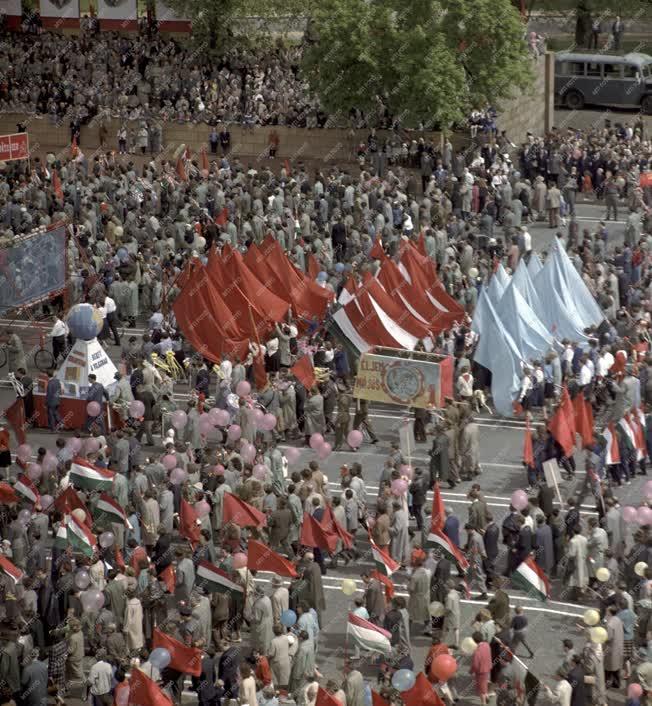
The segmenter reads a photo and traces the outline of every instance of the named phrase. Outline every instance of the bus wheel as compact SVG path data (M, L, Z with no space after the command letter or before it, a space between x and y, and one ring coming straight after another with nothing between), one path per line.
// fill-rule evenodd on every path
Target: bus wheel
M581 109L584 104L584 99L581 93L575 90L571 90L565 94L565 103L568 108L575 110Z
M647 114L652 114L652 95L647 95L642 99L641 105L643 112Z

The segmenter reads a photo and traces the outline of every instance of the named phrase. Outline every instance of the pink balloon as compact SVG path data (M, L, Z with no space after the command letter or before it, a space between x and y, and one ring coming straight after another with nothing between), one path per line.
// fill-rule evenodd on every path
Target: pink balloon
M236 394L240 397L245 397L249 395L251 391L251 385L245 380L241 380L236 387Z
M219 423L220 412L223 411L218 408L211 408L207 413L208 418L210 418L212 422L216 425ZM202 417L204 416L203 414Z
M101 411L101 407L99 403L95 401L92 401L88 403L86 408L88 416L94 417L98 417Z
M520 489L515 491L514 491L511 497L511 505L517 510L522 510L528 506L529 500L526 492Z
M177 463L177 457L173 454L166 454L162 459L162 463L165 469L169 471L175 468Z
M275 427L277 423L276 415L270 413L266 413L263 417L262 424L262 429L266 431L272 431Z
M263 464L256 464L253 469L253 476L257 479L263 481L267 476L267 467Z
M633 683L628 686L627 695L628 699L640 699L643 693L643 690L641 685L637 683Z
M18 458L22 461L27 461L31 458L32 452L31 446L27 444L21 444L17 449L16 454Z
M644 492L645 492L646 497L652 495L652 480L648 480L650 481L647 481L644 487L645 488Z
M56 469L57 465L57 461L56 457L49 450L45 455L42 462L42 466L44 474L50 474Z
M218 464L213 468L214 472L218 475L224 475L225 469L223 465L222 464Z
M171 415L172 426L179 430L185 427L187 423L187 414L182 410L175 410Z
M257 429L262 430L265 428L263 427L265 414L262 410L258 408L254 408L251 412L251 418L253 422Z
M66 445L76 454L81 450L82 446L82 440L77 437L73 437L68 440Z
M199 500L194 506L195 511L200 519L201 518L207 516L210 512L210 504L205 500Z
M215 416L215 422L218 426L223 427L227 426L230 421L230 413L226 410L220 409L216 411Z
M54 509L53 504L55 499L50 495L40 495L40 504L41 508L44 512L48 512Z
M363 441L363 433L356 429L350 431L347 437L347 442L351 448L355 448L356 449L360 447Z
M214 426L210 419L200 419L198 424L199 428L200 434L207 436L214 430Z
M310 447L314 450L316 450L324 444L324 440L323 436L319 433L314 433L310 436L309 443Z
M240 454L243 460L247 463L251 463L255 460L256 454L256 450L255 446L250 443L245 441L241 447Z
M184 469L180 468L175 468L170 472L169 481L174 485L179 485L183 483L187 479L188 475Z
M42 472L42 468L40 464L34 463L29 463L27 467L27 472L26 470L27 475L32 481L37 482L41 478Z
M330 443L324 442L317 450L318 457L322 460L326 459L332 452L332 447Z
M301 450L295 447L289 447L283 452L288 461L288 463L292 464L296 463L299 459L301 455Z
M652 511L649 507L645 506L640 506L637 511L637 515L638 523L642 526L647 526L652 525Z
M395 496L399 496L404 495L407 491L408 487L408 483L403 479L395 479L391 485L391 491Z
M87 438L84 443L84 447L85 453L90 454L96 453L100 448L100 441L95 438Z
M233 568L236 569L245 568L247 564L247 554L240 552L236 552L238 553L233 554L232 561Z
M129 413L131 417L138 418L142 417L144 415L145 407L144 403L139 400L135 400L130 403L129 408Z
M236 441L241 437L242 431L239 425L233 424L228 427L227 434L228 438L232 441Z
M633 524L637 522L638 515L637 514L637 509L631 506L625 506L622 511L623 517L624 522L628 524Z
M406 464L402 464L399 470L402 476L405 476L411 479L413 476L414 471L411 465Z

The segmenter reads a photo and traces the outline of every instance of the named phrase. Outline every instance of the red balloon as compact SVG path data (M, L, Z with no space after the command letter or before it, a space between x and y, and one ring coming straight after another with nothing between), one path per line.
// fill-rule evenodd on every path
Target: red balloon
M446 682L457 672L457 663L454 657L448 654L443 654L436 657L434 661L432 662L431 671L434 676L441 681Z

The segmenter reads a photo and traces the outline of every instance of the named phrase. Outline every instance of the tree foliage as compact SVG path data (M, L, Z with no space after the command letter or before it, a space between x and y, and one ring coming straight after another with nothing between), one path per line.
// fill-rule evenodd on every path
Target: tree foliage
M464 119L472 107L483 107L509 97L516 89L526 87L532 74L524 39L524 28L518 12L509 0L323 0L313 9L312 18L317 39L304 50L303 71L328 112L345 118L352 109L362 109L371 125L382 104L404 125L448 126Z

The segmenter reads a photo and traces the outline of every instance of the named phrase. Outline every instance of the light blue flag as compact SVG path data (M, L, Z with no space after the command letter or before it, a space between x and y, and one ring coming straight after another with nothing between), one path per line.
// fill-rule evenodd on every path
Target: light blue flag
M482 333L484 321L490 316L487 312L487 303L489 299L488 289L487 285L483 285L474 311L471 326L471 330L475 333L479 335Z
M499 263L494 273L494 277L492 278L497 278L502 286L503 290L510 284L511 278L507 273L502 263Z
M552 259L555 265L557 276L564 278L570 295L573 307L586 328L592 326L597 326L605 319L604 314L577 270L573 265L565 249L558 243L554 246Z
M553 337L533 311L512 280L502 298L497 312L506 331L512 338L518 349L521 359L525 361L533 361L541 359L553 346Z
M560 276L552 257L549 257L536 278L535 285L541 304L541 319L556 340L560 341L565 338L582 344L588 339L584 333L584 325L574 308L573 302L564 278Z
M492 372L491 388L494 407L498 413L504 416L513 416L513 402L517 399L520 388L521 368L521 358L517 347L510 334L506 332L489 297L486 297L485 313L487 317L483 319L483 330L474 357L477 362Z
M517 287L520 293L536 316L541 319L540 313L542 309L538 294L533 283L525 261L521 259L512 278L511 285Z
M534 283L535 278L541 270L543 266L539 257L534 251L531 251L527 267L531 280Z
M487 289L488 297L494 307L498 307L499 304L505 290L505 286L501 282L495 273L491 278Z

